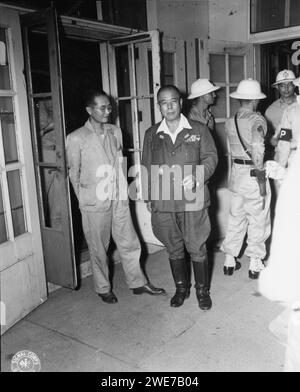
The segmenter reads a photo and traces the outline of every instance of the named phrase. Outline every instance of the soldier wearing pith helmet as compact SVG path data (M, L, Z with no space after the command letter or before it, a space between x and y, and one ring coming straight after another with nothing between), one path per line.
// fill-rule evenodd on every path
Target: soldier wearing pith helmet
M280 97L270 105L267 109L265 113L265 117L268 123L269 129L272 136L271 140L271 144L276 147L278 143L279 132L280 130L280 125L283 115L284 111L292 104L296 101L295 86L292 82L296 79L294 73L290 70L284 70L280 71L277 75L275 83L271 86L278 90Z
M264 179L264 140L267 130L266 121L262 115L256 111L259 100L267 97L262 93L260 83L252 79L245 79L240 82L236 91L230 94L231 98L239 99L241 106L236 115L227 120L225 127L228 143L229 154L231 158L231 169L229 182L230 208L227 233L221 249L225 254L224 275L230 275L241 266L237 261L247 233L247 247L245 253L250 259L249 274L250 279L257 279L260 271L264 268L263 260L266 254L265 242L270 235L271 230L270 221L270 203L271 195L269 183Z

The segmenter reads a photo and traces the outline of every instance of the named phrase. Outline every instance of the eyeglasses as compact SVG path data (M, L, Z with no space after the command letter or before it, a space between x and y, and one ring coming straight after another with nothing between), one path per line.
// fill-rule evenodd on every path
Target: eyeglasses
M112 111L112 106L110 105L103 105L99 107L93 106L94 111L95 110L97 110L103 113L105 113L106 110L110 112Z

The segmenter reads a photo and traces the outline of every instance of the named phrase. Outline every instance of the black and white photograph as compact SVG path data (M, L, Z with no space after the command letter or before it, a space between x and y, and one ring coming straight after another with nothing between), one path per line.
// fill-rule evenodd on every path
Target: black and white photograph
M300 0L21 0L0 2L0 281L1 373L93 373L91 390L115 388L119 390L201 388L205 373L300 373L300 198Z

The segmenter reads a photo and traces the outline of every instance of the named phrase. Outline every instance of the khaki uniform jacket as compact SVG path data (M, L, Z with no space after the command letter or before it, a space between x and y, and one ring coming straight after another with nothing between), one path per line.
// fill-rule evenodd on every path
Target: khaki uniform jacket
M118 185L119 176L124 174L120 168L122 157L122 137L121 130L117 127L111 124L105 124L104 136L98 135L93 128L88 120L84 126L76 130L67 136L66 149L69 173L69 177L79 202L80 209L87 211L107 211L111 206L112 200L117 197ZM109 170L106 172L105 165L109 165ZM105 173L100 171L104 168ZM104 144L105 137L107 139ZM106 145L106 150L103 146Z

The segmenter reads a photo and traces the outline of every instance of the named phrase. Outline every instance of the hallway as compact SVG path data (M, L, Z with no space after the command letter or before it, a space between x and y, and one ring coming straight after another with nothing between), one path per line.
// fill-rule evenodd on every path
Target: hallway
M1 341L1 370L10 372L10 360L15 353L21 350L30 350L37 354L40 359L42 372L64 371L130 372L171 371L190 372L242 371L279 372L283 370L284 348L268 330L268 325L282 310L281 306L272 303L256 294L257 282L248 279L248 260L242 259L242 268L231 277L225 277L222 272L223 262L223 253L214 253L214 267L211 288L213 307L211 311L203 312L198 307L193 288L190 297L181 308L170 308L169 302L174 290L166 252L162 250L148 257L146 267L150 279L156 286L166 288L168 297L134 296L127 288L120 263L115 266L114 291L120 301L114 305L106 305L94 294L91 276L84 279L80 290L73 291L62 288L50 294L48 301L41 306L3 335Z

